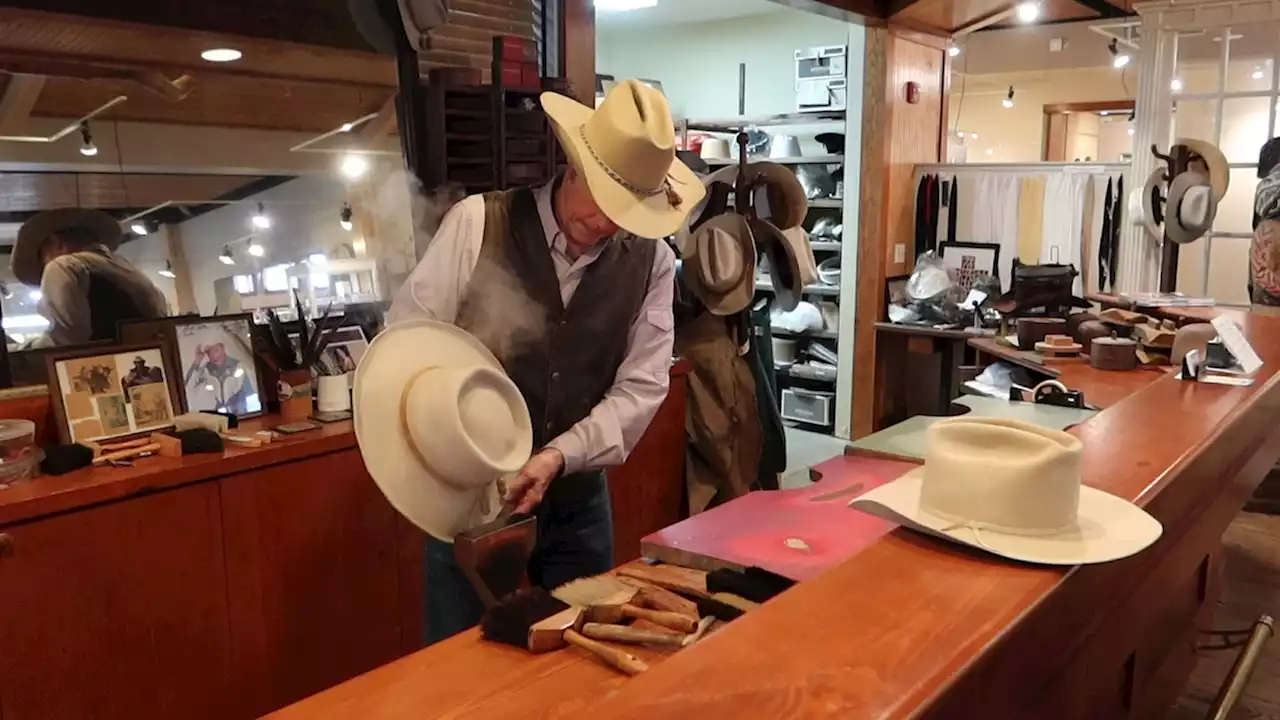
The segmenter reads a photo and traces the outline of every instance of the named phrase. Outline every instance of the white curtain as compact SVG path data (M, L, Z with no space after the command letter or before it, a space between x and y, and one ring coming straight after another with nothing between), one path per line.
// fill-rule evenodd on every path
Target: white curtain
M1046 183L1043 234L1040 263L1073 264L1078 271L1083 269L1084 253L1082 238L1084 230L1084 203L1086 187L1090 178L1084 174L1050 174ZM1077 295L1083 295L1083 283L1078 275L1073 290Z
M976 178L971 201L961 198L961 202L973 202L972 224L967 241L999 245L998 274L1001 280L1002 289L1007 291L1010 287L1012 278L1012 261L1017 255L1017 235L1019 178L1014 174L984 173Z

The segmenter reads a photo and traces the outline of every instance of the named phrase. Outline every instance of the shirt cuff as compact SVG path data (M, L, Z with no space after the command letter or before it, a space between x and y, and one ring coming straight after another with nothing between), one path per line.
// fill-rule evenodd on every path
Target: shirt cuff
M583 441L571 430L562 434L546 445L560 452L564 460L564 468L562 474L567 475L582 471L585 467L585 449Z

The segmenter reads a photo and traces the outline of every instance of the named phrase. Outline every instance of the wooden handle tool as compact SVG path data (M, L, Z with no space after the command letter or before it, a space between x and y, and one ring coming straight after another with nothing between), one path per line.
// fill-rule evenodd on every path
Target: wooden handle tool
M676 613L697 620L699 616L696 603L675 593L647 582L633 578L623 578L624 581L639 588L639 592L635 600L635 604L657 610Z
M95 465L132 458L155 452L161 449L160 443L149 442L146 444L131 448L103 454L93 459Z
M672 565L636 566L625 566L617 570L619 575L642 580L662 588L696 597L709 597L706 585L706 572Z
M681 633L693 633L697 626L697 621L679 613L649 609L630 604L625 604L620 607L622 615L639 620L644 620Z
M682 646L686 647L700 641L707 633L710 628L718 619L710 615L701 619L695 632L689 635L685 636Z
M672 647L681 647L685 645L688 635L640 629L635 627L588 622L583 625L581 632L586 637L597 640L617 642L627 644L667 646Z
M640 674L648 670L648 665L641 659L631 654L589 638L570 628L564 632L563 637L565 641L592 654L610 666L632 676Z

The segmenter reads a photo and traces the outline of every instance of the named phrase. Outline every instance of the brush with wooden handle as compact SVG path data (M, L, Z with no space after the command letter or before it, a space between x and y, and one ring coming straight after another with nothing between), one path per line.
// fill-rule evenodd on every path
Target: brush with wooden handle
M589 652L610 666L630 675L636 675L649 668L640 658L582 635L579 630L583 625L583 612L581 608L570 606L556 599L540 588L519 590L506 596L486 611L481 623L482 634L485 639L524 648L534 653L543 653L573 645Z
M641 629L629 626L591 622L587 622L583 626L580 633L587 637L598 640L604 640L626 644L647 645L666 647L682 647L688 644L688 638L693 635Z
M628 618L641 619L681 633L692 633L696 629L697 621L685 615L673 612L649 609L637 606L632 602L640 590L610 575L602 575L572 581L555 589L552 593L554 597L568 604L585 608L587 621L601 623L619 623Z
M637 606L677 613L695 620L699 620L699 613L696 603L673 592L644 581L629 577L618 577L624 582L638 588L639 592L633 602Z

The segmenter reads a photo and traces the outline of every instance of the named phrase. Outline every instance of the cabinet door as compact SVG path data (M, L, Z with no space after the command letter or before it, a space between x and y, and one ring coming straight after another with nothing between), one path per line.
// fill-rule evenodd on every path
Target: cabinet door
M399 657L401 645L396 514L368 475L355 449L225 478L221 483L235 664L240 686L246 689L241 714L255 717L303 698Z
M2 529L11 552L0 560L0 715L6 720L82 719L113 720L228 718L230 639L218 495L215 483L204 483Z

